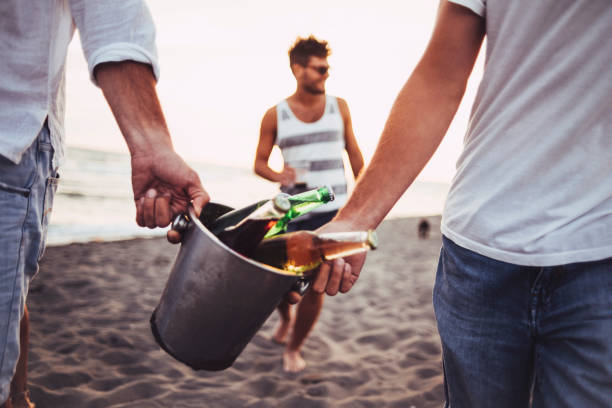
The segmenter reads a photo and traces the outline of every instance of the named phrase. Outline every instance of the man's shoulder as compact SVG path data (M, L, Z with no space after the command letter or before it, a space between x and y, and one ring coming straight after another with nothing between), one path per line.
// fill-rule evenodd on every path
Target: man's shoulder
M338 96L332 96L338 101L336 102L340 105L348 106L346 100Z
M347 117L351 115L349 109L348 104L345 99L342 98L337 96L334 96L335 100L336 99L339 110L343 117Z
M267 124L272 126L275 127L276 125L277 116L276 105L274 105L266 110L262 120L262 124Z
M345 99L335 95L326 94L327 100L328 98L328 104L330 100L335 100L340 108L347 107L348 107L348 104Z

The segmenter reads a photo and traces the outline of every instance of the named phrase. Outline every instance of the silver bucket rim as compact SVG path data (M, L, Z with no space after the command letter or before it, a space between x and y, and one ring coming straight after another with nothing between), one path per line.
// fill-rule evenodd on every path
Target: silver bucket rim
M237 252L223 242L207 228L202 223L196 214L194 208L190 205L188 209L188 213L189 219L199 230L205 234L218 245L233 255L252 265L270 272L284 276L299 277L304 277L303 273L298 274L291 272L262 263L247 257Z

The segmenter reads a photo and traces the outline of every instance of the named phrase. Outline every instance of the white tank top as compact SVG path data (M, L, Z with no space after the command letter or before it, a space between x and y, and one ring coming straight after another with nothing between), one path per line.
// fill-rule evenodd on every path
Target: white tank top
M301 121L296 117L285 99L277 104L277 134L275 143L281 150L285 164L296 169L297 175L296 182L306 182L305 187L299 189L293 188L282 188L282 190L291 194L328 185L332 187L335 196L334 200L312 211L315 212L328 212L339 208L347 201L347 186L343 161L343 152L345 148L344 133L344 122L338 106L337 99L332 96L326 96L326 104L324 113L321 118L314 122L309 123Z

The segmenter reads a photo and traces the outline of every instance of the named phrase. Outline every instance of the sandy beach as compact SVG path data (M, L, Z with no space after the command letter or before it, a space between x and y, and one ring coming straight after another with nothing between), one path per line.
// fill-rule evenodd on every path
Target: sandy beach
M158 347L150 331L149 318L159 299L178 249L161 238L68 245L48 248L37 276L31 285L28 303L31 319L31 343L29 367L29 380L32 397L38 408L166 407L261 408L266 407L415 408L442 407L443 387L440 348L431 300L437 260L440 248L439 217L428 217L432 226L430 237L422 241L417 235L418 218L405 218L386 221L378 228L380 248L370 253L358 284L347 294L327 298L320 320L304 346L304 356L308 365L301 373L289 374L282 371L282 347L269 341L279 317L273 314L231 368L219 372L195 371L175 360Z

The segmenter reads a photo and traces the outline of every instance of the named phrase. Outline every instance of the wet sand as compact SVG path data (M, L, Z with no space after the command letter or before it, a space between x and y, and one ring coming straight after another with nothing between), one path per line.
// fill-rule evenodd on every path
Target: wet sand
M200 407L229 408L297 407L372 408L391 407L422 408L443 406L443 388L440 349L431 300L435 272L441 241L438 217L428 217L432 227L429 239L419 239L417 232L418 217L384 221L378 230L380 249L370 253L360 279L350 293L327 298L320 320L304 346L304 356L308 365L304 371L293 375L282 371L282 346L269 341L279 317L273 314L231 368L219 372L195 371L170 357L156 343L149 328L149 318L159 299L178 249L162 239L140 239L125 241L78 244L48 248L38 275L32 284L28 301L31 318L29 380L32 397L38 408Z

